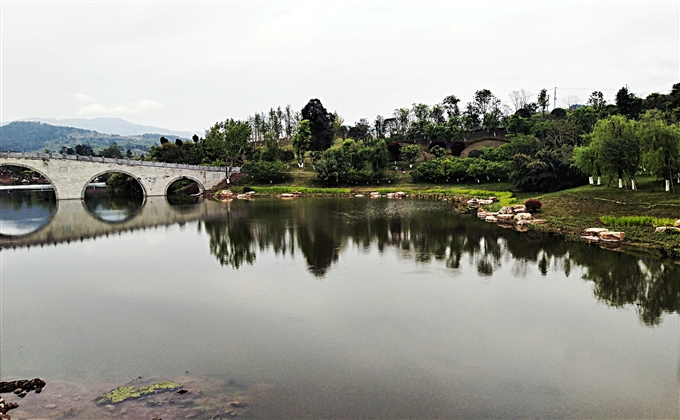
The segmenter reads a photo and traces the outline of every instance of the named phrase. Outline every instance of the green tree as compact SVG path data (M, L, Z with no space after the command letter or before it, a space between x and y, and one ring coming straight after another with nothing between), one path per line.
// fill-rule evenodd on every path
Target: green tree
M409 167L412 167L418 157L420 153L420 147L417 145L409 145L401 148L401 155L404 161L406 161L409 165Z
M311 150L323 151L329 148L333 142L333 124L335 120L334 116L324 108L319 99L311 99L302 110L302 117L310 122L311 141L310 146Z
M387 167L389 159L389 153L387 149L386 144L384 140L380 140L376 146L372 151L371 160L371 164L373 169L373 173L377 175L383 175Z
M593 91L595 92L592 92L589 98L587 103L598 113L602 110L606 103L603 96L602 92L598 91Z
M301 168L304 167L304 158L305 154L309 148L311 143L311 137L310 124L309 120L302 120L299 125L297 133L293 137L293 146L297 159L298 166Z
M631 92L628 91L628 87L624 86L617 92L616 97L616 105L620 113L630 119L637 119L639 115L642 110L642 106L643 100Z
M538 105L542 111L542 115L544 116L546 111L549 106L550 97L547 93L547 89L541 89L538 95L537 100Z
M252 133L251 127L247 122L228 119L223 122L217 122L211 128L206 131L204 143L205 143L206 156L215 163L225 162L227 167L227 183L230 183L229 176L230 168L238 164L242 164L244 160L243 156L246 152L248 147L248 141Z
M100 152L100 156L107 158L123 159L123 155L120 146L115 142L113 142L109 147L104 149Z
M642 124L638 124L639 134L643 141L643 146L644 150L643 161L646 168L649 169L652 175L665 180L667 190L673 187L673 173L677 174L680 169L680 128L676 125L669 125L664 121L659 113L648 112L643 118Z
M614 115L597 122L592 133L592 145L604 169L611 173L616 173L619 178L619 187L623 187L623 176L627 175L631 182L632 190L637 190L635 175L641 163L642 153L641 142L636 129L635 121L619 115Z

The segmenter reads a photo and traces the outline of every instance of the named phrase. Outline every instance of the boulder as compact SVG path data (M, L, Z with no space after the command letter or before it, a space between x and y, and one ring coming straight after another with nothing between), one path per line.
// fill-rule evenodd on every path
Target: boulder
M283 193L279 196L282 198L293 198L295 197L294 194L290 193Z
M680 219L679 219L675 221L673 226L676 227L680 227Z
M530 220L532 219L532 215L530 213L522 212L514 215L515 220L522 221Z
M501 208L498 213L501 214L513 214L513 212L512 207L508 206L505 206Z
M598 236L601 240L606 241L619 242L624 240L625 238L625 233L623 232L619 232L606 231L598 233Z
M492 196L487 199L493 201L491 202L496 202L498 201L497 197L493 196Z
M517 206L512 206L512 209L513 213L523 213L527 212L526 207L523 205L515 205Z
M485 200L481 199L476 202L480 205L489 205L493 203L493 201L491 200Z
M498 221L497 217L493 216L487 216L484 220L487 222L494 222L494 223Z
M497 217L499 220L500 221L512 221L514 218L515 217L511 214L498 214Z
M485 219L489 213L483 212L482 213L481 211L477 213L477 217L481 219Z
M470 206L475 207L479 205L478 200L473 198L473 199L468 200L467 203Z
M364 196L364 194L355 194L355 197L358 198L363 198Z
M598 237L598 236L601 232L605 232L609 230L605 228L588 228L583 231L581 235L583 237Z

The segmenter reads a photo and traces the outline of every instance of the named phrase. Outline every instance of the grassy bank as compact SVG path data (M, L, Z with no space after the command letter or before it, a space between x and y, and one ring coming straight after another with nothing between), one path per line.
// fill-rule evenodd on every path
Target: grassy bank
M543 205L540 217L548 220L545 225L539 226L535 229L577 235L584 229L591 227L601 227L626 233L625 245L632 248L645 249L661 256L680 258L680 235L673 233L655 233L655 226L671 225L675 220L680 219L680 194L667 193L659 189L652 191L652 179L641 179L640 191L635 191L603 186L586 186L538 196Z

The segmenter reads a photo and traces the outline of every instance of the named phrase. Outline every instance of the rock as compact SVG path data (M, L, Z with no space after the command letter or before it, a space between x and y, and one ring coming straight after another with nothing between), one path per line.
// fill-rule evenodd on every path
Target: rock
M587 228L582 232L581 236L584 237L598 237L599 233L608 231L608 229L604 228Z
M116 407L114 405L110 404L104 406L104 410L105 408L106 410L111 412L116 410Z
M478 212L477 213L477 217L481 219L487 218L485 217L489 214L485 212L480 212L482 211Z
M355 194L355 197L358 198L362 198L365 196L362 194Z
M493 203L493 201L491 200L483 200L479 199L481 200L477 200L478 204L481 205L489 205Z
M468 200L467 203L468 205L473 207L477 207L479 203L478 204L478 200L473 198L473 199Z
M508 206L505 206L501 208L498 213L501 214L513 214L513 212L512 207Z
M498 200L496 196L492 196L487 199L493 202L497 202Z
M525 219L519 219L516 223L517 226L528 226L530 223L530 221Z
M655 229L655 233L661 233L665 232L668 228L669 227L663 226L659 227L656 227Z
M279 196L282 198L294 198L294 195L291 193L283 193Z
M655 230L656 233L680 233L680 227L674 227L664 226L662 227L657 227Z
M547 220L543 219L533 219L529 222L531 222L531 224L543 224L547 223Z
M48 404L44 406L44 408L49 409L56 409L57 407L57 405L55 404Z
M625 233L623 232L616 232L607 231L603 232L600 232L598 235L599 238L604 241L611 241L618 242L623 241L625 237Z
M512 209L513 213L523 213L527 212L526 207L523 205L515 205L517 206L512 206Z
M522 212L520 213L518 213L514 215L515 220L522 221L530 220L532 219L532 215L530 213Z
M493 216L487 216L484 220L487 222L494 222L494 223L498 221L497 217Z
M512 221L514 216L511 214L498 214L497 217L500 220L498 221L502 221L507 222Z
M679 219L674 222L674 227L680 227L680 219Z

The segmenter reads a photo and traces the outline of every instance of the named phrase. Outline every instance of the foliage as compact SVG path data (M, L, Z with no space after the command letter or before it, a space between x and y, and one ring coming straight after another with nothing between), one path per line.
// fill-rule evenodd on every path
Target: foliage
M420 147L417 145L409 145L401 148L401 153L402 157L409 165L413 165L420 154Z
M391 142L386 145L386 147L388 151L390 160L395 162L401 160L401 152L402 146L400 143L396 142Z
M604 171L608 173L616 173L621 179L625 173L631 181L635 182L635 176L641 162L642 154L642 149L640 139L637 134L635 121L626 118L622 116L615 115L597 122L592 133L592 142L589 147L592 147L597 159L602 165Z
M434 145L434 146L430 148L430 154L431 152L434 156L439 158L440 157L444 156L444 155L446 151L444 148L438 145Z
M205 132L204 147L205 153L204 160L208 162L224 162L231 167L244 163L244 156L249 146L248 141L252 133L250 125L246 122L232 119L228 119L223 122L217 122Z
M292 179L288 166L280 161L268 162L270 161L259 160L261 161L254 161L248 162L242 167L243 171L250 175L255 182L262 183L266 182L273 183L280 183Z
M613 216L602 216L600 219L602 223L608 226L650 226L654 227L665 226L673 226L675 219L665 218L660 218L648 216L623 216L619 217Z
M311 141L310 146L311 150L323 151L329 148L333 142L333 125L335 117L326 110L318 99L311 99L305 106L302 111L302 117L310 122Z
M451 144L450 148L452 156L454 156L458 157L466 147L466 143L464 141L460 140L456 140L451 143Z
M115 142L108 146L110 147L104 149L100 152L100 156L107 158L122 159L123 155L120 146Z
M525 201L524 205L527 211L531 213L535 213L541 209L542 205L541 201L535 198L532 198Z
M306 152L309 148L311 143L311 137L310 124L309 120L304 119L300 122L299 126L298 131L293 138L293 148L297 157L297 163L302 164L304 160L304 156Z
M571 164L571 154L569 149L559 149L543 148L533 156L521 153L514 155L513 162L514 167L511 178L516 188L522 191L547 192L552 191L556 191L584 184L586 180L582 174L575 168Z

